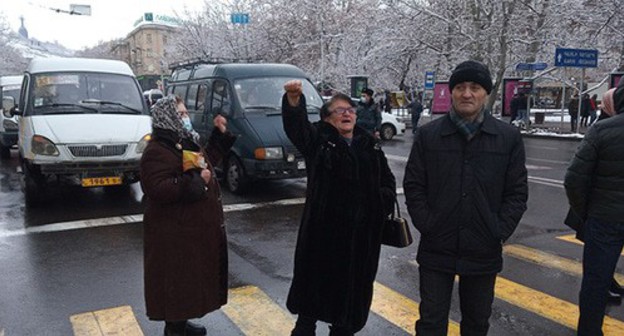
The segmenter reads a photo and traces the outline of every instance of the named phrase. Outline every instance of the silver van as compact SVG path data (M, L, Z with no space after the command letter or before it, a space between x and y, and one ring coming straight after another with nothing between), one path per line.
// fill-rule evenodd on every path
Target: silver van
M10 149L17 144L18 128L17 118L11 114L10 107L15 105L19 100L20 89L23 76L2 76L0 79L0 101L2 102L2 106L0 110L0 158L5 159L10 158Z
M24 192L27 205L36 205L42 201L45 189L54 183L70 184L85 187L103 187L115 189L139 180L139 161L151 134L151 120L138 83L130 67L124 62L111 60L74 58L42 58L32 60L24 76L18 107L12 109L13 114L19 115L19 127L18 146L24 180Z

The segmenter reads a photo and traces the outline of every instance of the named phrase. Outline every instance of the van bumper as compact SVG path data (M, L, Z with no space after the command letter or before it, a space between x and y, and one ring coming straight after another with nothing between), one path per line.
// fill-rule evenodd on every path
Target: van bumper
M58 181L64 184L77 185L81 185L82 178L99 177L121 177L124 184L134 183L139 180L140 161L137 160L133 161L103 162L47 164L37 165L42 175L51 176L55 176Z
M294 162L286 162L281 160L269 161L247 160L244 163L247 175L251 178L256 179L284 179L305 177L306 175L305 165L303 159L303 158L295 160Z

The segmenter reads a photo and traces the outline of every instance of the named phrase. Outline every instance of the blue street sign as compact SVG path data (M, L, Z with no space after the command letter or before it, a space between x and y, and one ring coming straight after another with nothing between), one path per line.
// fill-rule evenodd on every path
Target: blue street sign
M548 64L540 62L541 63L518 63L516 66L516 71L536 71L543 70L547 68Z
M231 23L236 24L248 24L249 22L249 14L247 13L232 13L231 16Z
M425 84L424 86L425 90L432 90L434 89L435 79L435 72L431 71L427 71L425 74Z
M593 68L597 67L598 59L598 50L586 49L573 49L557 48L555 55L555 66L572 67L589 68Z

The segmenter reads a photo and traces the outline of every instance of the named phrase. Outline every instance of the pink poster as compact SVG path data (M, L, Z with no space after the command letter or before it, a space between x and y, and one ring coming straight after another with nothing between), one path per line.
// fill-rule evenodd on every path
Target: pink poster
M451 108L451 94L449 88L448 82L436 82L434 87L433 94L433 99L431 111L432 114L441 114L448 113Z
M510 104L513 97L516 92L516 90L518 83L521 78L503 78L504 88L504 94L502 103L503 105L502 116L511 116L511 111Z

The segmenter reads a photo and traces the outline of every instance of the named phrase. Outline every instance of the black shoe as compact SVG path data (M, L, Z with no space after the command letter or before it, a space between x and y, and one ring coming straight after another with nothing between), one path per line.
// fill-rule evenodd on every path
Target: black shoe
M165 327L164 336L206 336L207 332L206 328L198 324L188 321L184 322L180 322L172 323L168 322Z
M622 295L624 295L624 288L614 279L613 279L609 289L610 292L616 293Z
M205 327L199 324L194 323L189 321L187 321L185 331L185 335L188 336L204 336L208 333Z

